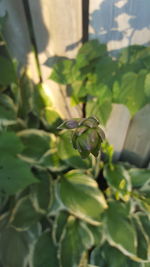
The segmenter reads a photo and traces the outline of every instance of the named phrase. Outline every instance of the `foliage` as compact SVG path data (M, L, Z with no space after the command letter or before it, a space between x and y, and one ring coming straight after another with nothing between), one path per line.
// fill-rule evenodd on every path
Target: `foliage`
M57 62L50 77L52 79L58 83L67 85L70 89L71 101L73 105L86 102L86 115L90 116L91 114L96 115L103 125L106 123L111 111L112 103L120 103L126 105L132 116L141 108L150 101L150 73L149 75L150 68L149 64L150 56L150 48L134 45L123 50L117 58L113 59L108 52L105 44L101 44L95 39L84 44L80 49L77 55L76 59L62 59Z
M42 85L34 85L24 73L18 73L16 65L9 56L5 46L0 50L6 56L2 59L4 76L0 77L0 205L0 266L7 267L82 267L104 267L109 266L120 267L124 266L143 267L150 267L150 217L150 195L149 191L150 177L150 170L144 169L139 169L124 163L116 163L112 162L113 149L106 141L102 142L104 133L98 125L98 121L92 118L67 121L63 122L58 113L54 111L56 116L54 121L53 106ZM79 53L77 63L82 67L86 74L87 61L93 62L90 67L94 68L94 61L104 53L106 47L102 46L98 53L89 46L87 48L89 55ZM87 142L91 142L91 131L95 133L93 137L103 155L103 161L93 161L94 156L87 153ZM82 149L82 153L89 158L81 159L76 139L74 146L78 149L73 149L70 135L68 131L75 131L77 138L87 134L78 144ZM60 64L65 65L63 76L64 84L71 75L67 73L68 61ZM97 156L99 151L95 151L96 147L90 146L90 152ZM149 92L148 79L146 77L146 92ZM64 129L60 131L55 128L61 125ZM84 127L84 131L78 133ZM84 140L84 146L81 145ZM105 186L102 185L105 180Z

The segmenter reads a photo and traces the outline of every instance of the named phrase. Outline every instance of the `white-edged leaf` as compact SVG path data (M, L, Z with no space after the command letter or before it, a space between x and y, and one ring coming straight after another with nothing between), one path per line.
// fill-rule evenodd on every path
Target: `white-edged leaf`
M91 264L95 264L96 266L105 267L105 266L112 267L144 267L143 263L140 263L133 261L124 255L124 254L114 247L110 246L108 243L104 243L102 246L98 246L95 248L94 249L91 254L90 261Z
M104 219L103 223L107 238L107 239L110 244L118 249L124 254L138 259L136 255L137 251L136 252L137 244L137 237L136 232L129 218L129 211L128 206L118 201L112 201L109 203L109 207L107 210L104 215Z
M86 250L91 248L93 244L93 236L83 222L79 221L79 220L72 216L71 215L68 219L67 223L66 228L64 231L64 237L61 242L60 245L60 263L62 267L70 267L75 266L73 267L78 267L82 258L83 254Z
M117 164L114 164L110 166L109 165L105 165L104 168L104 176L106 179L108 183L115 191L115 192L119 193L119 197L124 199L124 195L125 197L128 192L131 192L131 186L130 175L129 175L127 170L121 165Z
M13 208L10 219L10 222L16 230L23 231L29 229L29 228L40 220L41 216L39 213L37 213L32 204L31 199L27 196L18 201L15 207Z
M62 235L64 231L65 226L66 226L69 215L69 213L65 211L60 211L57 215L55 219L55 221L53 227L53 236L56 244L60 244L59 243L62 237Z
M53 141L52 143L52 139L55 137L53 135L46 132L42 130L32 129L26 129L28 130L19 131L17 135L19 136L24 146L24 149L21 155L28 161L30 160L36 163L38 161L39 161L42 156L51 148Z
M52 203L52 178L48 171L40 170L39 169L35 176L39 179L40 182L36 184L34 184L30 187L30 191L31 199L33 205L36 211L42 214L46 214L50 208Z
M104 197L102 193L98 188L98 185L95 180L81 172L77 170L73 170L64 175L61 179L59 184L58 185L58 194L65 207L76 216L83 219L92 224L100 224L101 218L101 214L107 207L107 205Z

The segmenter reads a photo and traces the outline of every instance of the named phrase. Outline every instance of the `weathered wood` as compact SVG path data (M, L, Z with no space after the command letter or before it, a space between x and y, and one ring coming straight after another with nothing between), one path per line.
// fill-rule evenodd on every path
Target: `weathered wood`
M37 46L39 59L42 75L43 80L46 87L52 97L53 103L57 110L61 113L63 117L69 117L73 116L76 117L81 116L80 110L76 108L70 108L70 102L66 94L66 90L58 85L52 81L48 80L51 72L50 66L51 65L47 66L47 62L51 60L54 56L66 56L71 58L75 56L80 45L81 45L82 33L82 9L81 0L62 0L64 1L56 0L29 0L29 3L33 22L34 30Z
M113 145L115 150L115 156L116 160L120 155L124 146L124 143L129 125L130 121L130 114L128 110L124 105L118 104L113 104L113 108L109 119L107 123L105 131L106 131L106 136L109 142L109 143Z
M7 18L6 23L4 27L4 36L6 40L10 53L12 57L17 59L21 67L22 66L27 66L28 71L34 82L38 82L39 80L36 63L34 55L32 49L32 45L31 45L29 33L26 20L23 3L19 0L12 0L14 1L6 0L1 0L0 3L0 16L4 16L7 11Z
M136 114L132 120L129 128L127 134L124 146L124 151L122 155L122 158L130 161L130 162L139 166L146 166L150 160L150 104L148 104Z
M145 0L139 1L129 0L131 1L125 0L112 0L114 1L106 0L90 0L89 31L90 38L98 38L102 42L107 43L108 49L111 50L117 50L128 46L132 44L140 44L142 45L149 44L150 39L149 16L150 5L150 1Z

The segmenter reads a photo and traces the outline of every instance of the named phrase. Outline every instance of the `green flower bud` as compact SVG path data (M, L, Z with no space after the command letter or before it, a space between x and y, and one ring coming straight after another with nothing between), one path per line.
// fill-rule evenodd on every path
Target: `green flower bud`
M81 156L84 158L88 156L89 156L90 153L97 157L99 152L102 141L102 139L99 134L96 128L87 128L83 133L79 135L79 133L78 128L74 133L72 139L73 144L74 148L78 150Z
M74 129L74 131L72 137L72 141L73 147L79 151L80 155L84 158L88 157L90 153L97 157L99 153L101 146L102 141L105 139L105 135L103 131L98 125L99 125L99 121L94 117L88 117L90 118L81 119L77 119L67 120L57 128L60 129Z

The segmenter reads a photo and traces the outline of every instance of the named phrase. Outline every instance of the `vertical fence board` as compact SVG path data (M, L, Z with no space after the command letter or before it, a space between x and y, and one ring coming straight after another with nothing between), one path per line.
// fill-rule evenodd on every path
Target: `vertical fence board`
M52 81L48 80L48 78L50 75L50 66L54 56L65 56L71 58L75 56L78 49L81 44L82 34L82 9L81 0L62 0L64 1L56 0L29 0L30 9L32 17L34 29L34 32L36 40L40 65L42 74L43 81L53 100L54 105L57 109L61 113L63 117L81 116L81 111L77 108L70 108L70 102L66 94L66 90ZM47 63L49 66L48 68Z
M130 118L131 117L129 112L127 108L123 105L119 104L114 104L113 107L110 118L109 119L106 126L106 136L110 143L111 144L113 144L115 149L115 157L118 158L121 154L124 143L126 136L129 124Z
M148 105L147 105L136 114L132 120L129 128L128 131L124 146L124 151L122 157L124 159L128 157L131 162L140 166L146 166L150 160L150 104Z
M27 24L25 15L24 8L22 1L18 0L12 0L14 1L6 0L1 0L0 3L0 16L4 16L7 12L7 18L6 23L4 26L4 36L8 45L8 48L12 57L17 59L21 67L22 66L27 66L29 72L34 82L38 82L39 80L36 64L35 57L32 50L32 46L30 40Z

